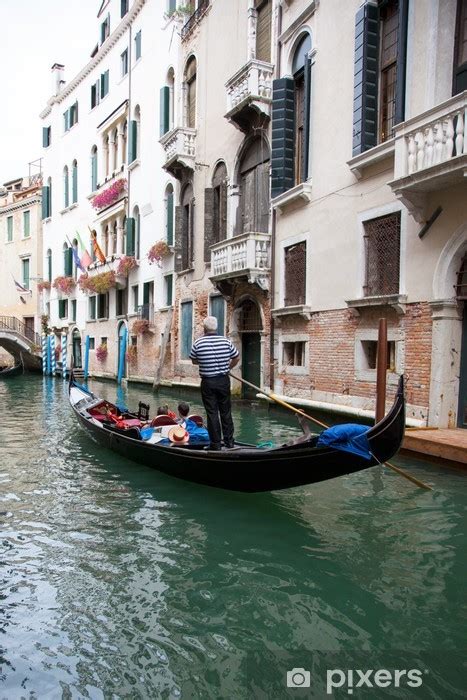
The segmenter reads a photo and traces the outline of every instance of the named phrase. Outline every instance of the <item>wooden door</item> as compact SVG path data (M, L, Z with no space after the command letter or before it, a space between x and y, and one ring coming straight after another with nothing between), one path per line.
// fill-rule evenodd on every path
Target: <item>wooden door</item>
M256 40L256 59L265 62L270 62L271 58L271 34L272 12L272 4L271 0L261 0L256 3L257 15Z
M256 386L260 387L261 379L261 349L260 334L256 332L243 332L242 337L242 377ZM254 399L258 392L242 384L242 397L246 399Z
M24 318L25 330L25 334L28 339L33 340L34 340L34 317L22 317Z

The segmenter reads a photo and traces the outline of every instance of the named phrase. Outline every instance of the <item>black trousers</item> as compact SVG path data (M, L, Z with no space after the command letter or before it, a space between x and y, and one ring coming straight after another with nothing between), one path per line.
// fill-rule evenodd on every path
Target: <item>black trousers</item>
M203 377L201 381L201 393L202 399L207 415L207 429L209 433L211 443L211 447L220 448L222 435L226 446L233 446L234 427L231 412L230 380L228 375L220 375L213 377Z

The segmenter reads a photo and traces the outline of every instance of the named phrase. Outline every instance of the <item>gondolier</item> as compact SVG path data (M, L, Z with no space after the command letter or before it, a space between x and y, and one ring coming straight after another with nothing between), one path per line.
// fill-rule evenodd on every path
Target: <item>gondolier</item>
M226 337L217 334L217 318L208 315L203 322L204 335L194 342L190 354L190 358L194 364L198 365L201 378L201 391L202 399L207 415L207 427L211 441L210 450L220 450L222 435L225 448L234 448L234 427L231 412L230 384L229 373L230 369L236 366L239 360L239 352Z

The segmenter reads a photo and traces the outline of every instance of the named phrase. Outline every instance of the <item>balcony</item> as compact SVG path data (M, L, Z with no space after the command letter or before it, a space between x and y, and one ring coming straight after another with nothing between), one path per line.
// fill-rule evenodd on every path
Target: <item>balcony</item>
M211 272L210 279L222 292L228 294L228 291L236 281L247 280L250 284L255 284L264 290L269 290L270 256L270 237L269 233L249 232L220 242L211 246Z
M190 16L183 26L181 30L181 39L186 40L188 36L192 33L194 29L199 23L201 19L209 8L210 6L210 0L198 0L198 7Z
M116 288L123 289L127 287L127 276L123 275L118 275L117 272L119 266L121 255L110 255L106 257L106 262L94 261L87 269L87 275L91 278L103 273L114 271L116 275Z
M227 112L225 116L231 123L242 131L247 132L254 126L259 126L271 117L272 90L273 68L272 64L253 59L247 63L226 83L227 97Z
M160 142L164 149L165 155L165 160L164 169L176 178L181 179L184 171L188 170L193 172L195 165L195 153L196 129L185 127L177 127L161 137Z
M457 185L466 181L467 169L467 136L466 132L467 100L467 90L430 110L397 126L395 130L395 179L389 183L394 193L404 204L416 220L421 223L425 222L429 213L426 206L429 193Z

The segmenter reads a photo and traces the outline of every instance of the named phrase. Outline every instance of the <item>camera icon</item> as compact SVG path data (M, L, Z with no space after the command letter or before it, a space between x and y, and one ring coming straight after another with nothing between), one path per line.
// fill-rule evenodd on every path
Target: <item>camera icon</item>
M287 687L298 688L310 688L310 672L302 668L294 668L287 672Z

